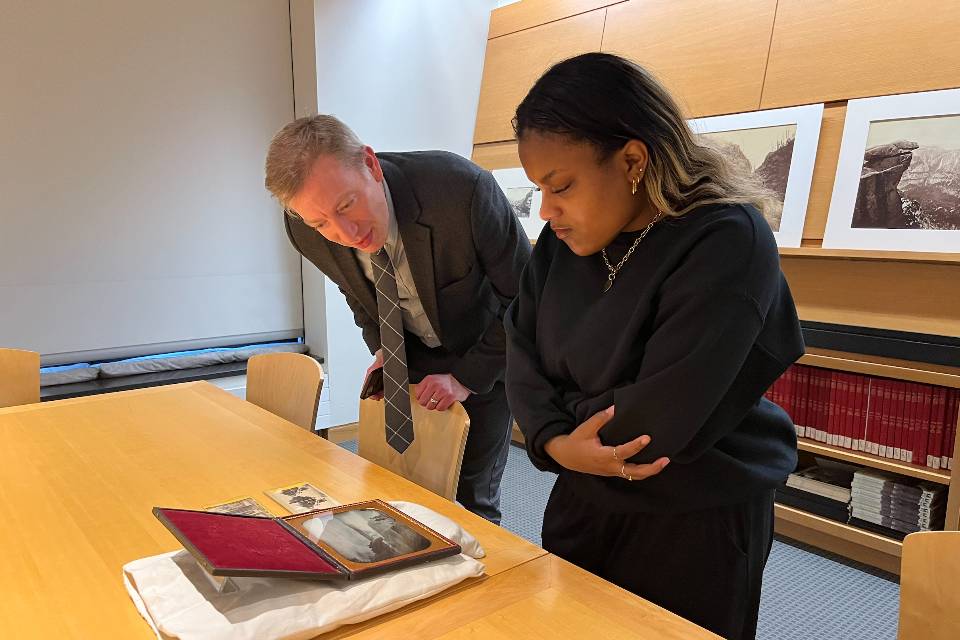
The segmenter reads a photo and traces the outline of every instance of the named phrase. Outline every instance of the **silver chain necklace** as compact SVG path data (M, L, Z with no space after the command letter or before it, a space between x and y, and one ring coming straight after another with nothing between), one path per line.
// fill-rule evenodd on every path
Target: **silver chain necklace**
M645 237L661 216L661 212L659 210L651 221L631 245L624 256L615 267L611 265L607 255L606 248L602 249L602 255L605 265L609 272L606 283L603 285L602 294L610 290L618 273L633 253L639 244Z

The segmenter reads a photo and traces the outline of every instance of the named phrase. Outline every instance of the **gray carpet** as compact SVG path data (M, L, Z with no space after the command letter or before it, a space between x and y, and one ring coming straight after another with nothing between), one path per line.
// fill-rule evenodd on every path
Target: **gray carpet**
M777 538L774 544L765 572L757 639L764 640L891 640L896 639L899 587L894 576L806 546ZM520 448L512 445L502 484L503 527L539 545L542 516L555 476L537 471ZM341 445L355 452L355 442Z

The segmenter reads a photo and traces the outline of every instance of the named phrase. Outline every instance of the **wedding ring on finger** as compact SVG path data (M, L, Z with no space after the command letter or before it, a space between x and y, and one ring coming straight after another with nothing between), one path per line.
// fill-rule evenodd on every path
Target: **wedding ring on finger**
M617 450L617 446L614 446L613 449L613 454L615 461L621 462L619 461L621 461L618 455Z
M620 475L629 481L633 480L632 476L626 474L625 471L625 463L623 463L622 465L621 463Z
M429 404L437 404L438 402L439 401L435 398L431 397L430 401L429 399Z

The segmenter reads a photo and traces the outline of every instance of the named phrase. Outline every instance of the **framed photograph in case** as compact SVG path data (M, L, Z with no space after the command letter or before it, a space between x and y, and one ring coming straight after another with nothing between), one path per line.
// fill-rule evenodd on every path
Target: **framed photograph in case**
M194 557L211 576L250 576L321 580L352 580L458 554L461 547L379 499L275 518L269 518L156 507L152 512Z

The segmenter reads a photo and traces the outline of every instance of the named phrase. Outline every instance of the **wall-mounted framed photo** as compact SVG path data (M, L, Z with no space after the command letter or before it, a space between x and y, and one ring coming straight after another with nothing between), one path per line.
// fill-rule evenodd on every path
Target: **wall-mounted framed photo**
M843 248L927 252L960 252L960 89L945 90L851 100L848 104L838 166L823 243L824 248Z
M696 119L688 121L699 141L719 151L739 170L752 175L775 195L776 205L763 213L775 236L779 247L800 247L819 138L823 109L823 104L801 106Z
M537 239L545 223L539 215L542 199L541 194L527 177L522 168L510 168L491 171L494 177L505 194L513 209L515 214L530 240Z

